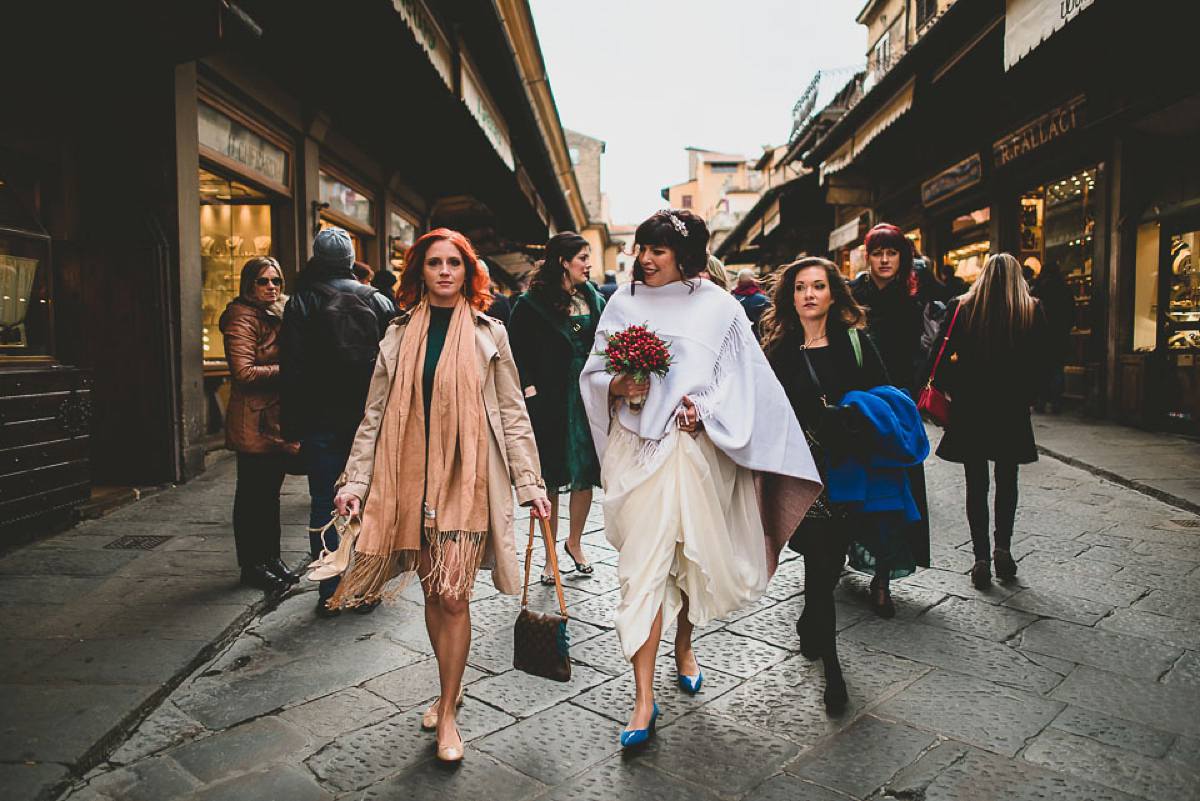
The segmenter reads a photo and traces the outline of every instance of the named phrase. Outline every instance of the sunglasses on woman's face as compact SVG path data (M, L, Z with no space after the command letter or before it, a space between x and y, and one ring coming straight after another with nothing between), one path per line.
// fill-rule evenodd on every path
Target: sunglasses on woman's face
M255 283L259 286L266 286L270 284L278 286L282 286L283 279L279 277L259 277L255 279Z

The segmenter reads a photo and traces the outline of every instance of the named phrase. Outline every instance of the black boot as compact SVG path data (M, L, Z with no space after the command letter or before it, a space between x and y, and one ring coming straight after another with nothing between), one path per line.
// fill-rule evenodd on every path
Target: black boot
M823 656L823 662L826 685L823 697L824 704L828 713L833 715L837 715L844 711L848 701L848 693L837 652L835 643Z
M292 573L288 567L278 555L262 564L266 569L289 586L293 586L299 583L299 577Z
M266 565L261 564L250 568L243 568L241 572L241 584L254 587L269 593L284 591L289 587L287 583L269 570Z

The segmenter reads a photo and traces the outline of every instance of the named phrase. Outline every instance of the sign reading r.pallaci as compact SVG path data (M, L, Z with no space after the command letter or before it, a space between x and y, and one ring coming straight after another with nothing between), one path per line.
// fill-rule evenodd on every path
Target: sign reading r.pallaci
M976 153L922 183L921 190L922 202L924 206L930 206L965 189L978 183L982 176L982 161L980 155Z
M1085 95L1079 95L1046 113L995 142L993 146L995 167L1002 167L1021 157L1078 128L1085 121Z

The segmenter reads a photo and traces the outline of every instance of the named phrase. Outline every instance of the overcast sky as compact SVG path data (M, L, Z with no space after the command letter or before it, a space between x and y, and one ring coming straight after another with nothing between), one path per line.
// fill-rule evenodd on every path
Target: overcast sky
M602 190L609 195L613 224L637 223L664 205L659 190L687 179L686 146L725 151L757 158L766 144L783 144L791 130L791 109L816 72L864 63L866 30L853 21L865 0L620 0L529 0L562 125L607 142L602 162ZM845 72L822 82L823 99L851 76Z

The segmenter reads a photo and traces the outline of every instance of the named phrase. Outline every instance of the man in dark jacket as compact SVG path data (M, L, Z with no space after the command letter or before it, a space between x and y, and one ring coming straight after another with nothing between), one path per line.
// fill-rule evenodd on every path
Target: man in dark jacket
M361 420L380 340L389 322L398 314L395 305L375 288L361 284L355 279L353 243L345 230L330 227L318 232L313 245L313 256L298 278L299 288L286 304L280 336L281 427L289 441L301 440L310 493L310 529L322 529L331 519L335 484L349 456L355 431ZM337 578L320 581L317 615L328 618L339 613L324 606L339 583ZM324 547L319 533L310 532L310 547L314 559ZM324 546L336 547L337 536L332 527L325 532ZM375 606L355 607L370 612Z
M757 324L764 311L771 305L770 298L762 291L757 282L753 270L745 269L738 272L738 283L732 294L741 304L753 327L757 333Z
M610 270L605 272L605 278L604 283L597 287L597 291L601 294L606 302L611 298L618 288L616 273Z

